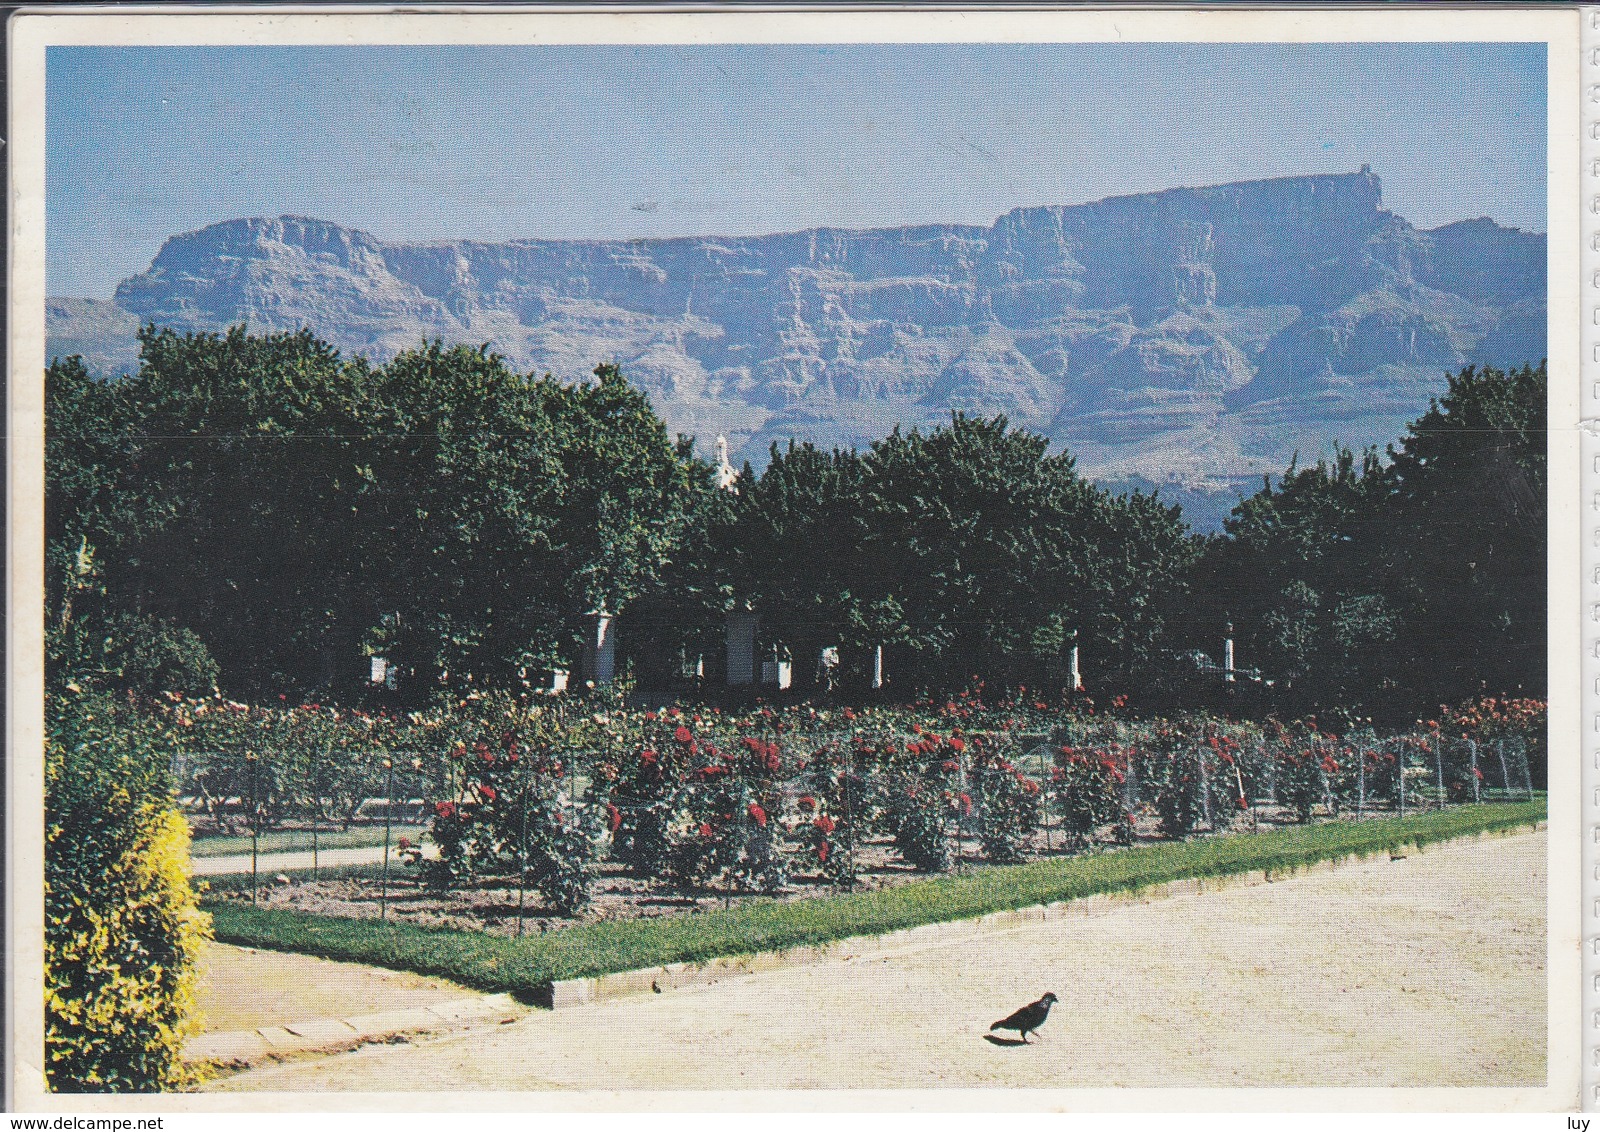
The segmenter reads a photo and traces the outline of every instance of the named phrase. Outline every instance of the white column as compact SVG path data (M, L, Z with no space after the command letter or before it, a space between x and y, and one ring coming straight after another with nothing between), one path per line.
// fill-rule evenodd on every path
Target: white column
M613 631L613 619L603 608L587 615L585 630L583 662L585 677L598 685L610 684L615 677L615 635Z
M875 646L873 667L872 688L877 689L882 687L885 680L883 656L883 645Z
M782 659L779 648L774 645L771 658L762 662L761 683L782 690L787 690L792 685L792 666L790 661Z
M746 685L756 682L756 654L755 647L760 618L747 606L737 606L727 614L726 633L727 667L726 679L730 686Z
M1223 660L1224 674L1224 680L1231 683L1235 681L1234 669L1235 665L1235 656L1233 635L1233 626L1230 620L1226 626L1226 635L1224 643L1224 656Z

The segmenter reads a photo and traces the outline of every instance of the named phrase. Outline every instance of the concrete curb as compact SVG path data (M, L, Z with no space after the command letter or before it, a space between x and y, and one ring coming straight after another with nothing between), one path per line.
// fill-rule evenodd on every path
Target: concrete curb
M188 1062L211 1061L233 1066L249 1065L277 1056L294 1053L335 1051L410 1033L429 1032L467 1024L509 1022L526 1014L526 1008L517 1004L510 995L500 994L446 1001L429 1006L379 1012L342 1019L317 1019L263 1027L254 1030L202 1033L186 1043L183 1055Z
M1245 873L1164 882L1130 891L1104 894L992 913L971 919L932 923L875 936L858 936L827 943L573 979L557 980L535 1000L537 1006L558 1010L629 996L713 985L720 981L783 968L834 961L847 962L866 957L964 941L984 933L1013 930L1033 924L1072 917L1105 915L1122 907L1240 887L1251 887L1337 869L1376 855L1349 854L1284 871L1255 870ZM1544 830L1546 821L1429 843L1424 849L1442 848ZM1412 843L1390 859L1402 859L1406 851L1420 851Z

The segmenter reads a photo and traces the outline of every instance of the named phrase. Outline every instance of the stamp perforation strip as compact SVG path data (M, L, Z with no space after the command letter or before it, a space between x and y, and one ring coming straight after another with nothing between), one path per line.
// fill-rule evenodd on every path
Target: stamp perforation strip
M1582 328L1584 385L1589 392L1581 438L1585 494L1591 502L1584 523L1589 537L1583 539L1583 600L1589 611L1582 669L1584 709L1592 724L1584 730L1588 754L1583 760L1582 814L1583 902L1583 1015L1586 1025L1582 1043L1585 1108L1600 1108L1600 440L1595 433L1600 424L1600 8L1589 7L1582 22L1583 129L1581 143L1583 177L1581 271L1589 286L1584 289Z

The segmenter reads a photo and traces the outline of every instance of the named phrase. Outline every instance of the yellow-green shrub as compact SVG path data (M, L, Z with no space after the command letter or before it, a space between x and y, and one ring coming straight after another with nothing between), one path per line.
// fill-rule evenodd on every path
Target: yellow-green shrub
M67 693L49 705L46 762L45 1065L51 1088L61 1091L126 1092L181 1088L193 1079L181 1059L182 1044L197 1023L192 1010L199 952L210 932L209 917L198 909L189 878L189 833L168 792L166 756L158 734L146 723L108 698Z

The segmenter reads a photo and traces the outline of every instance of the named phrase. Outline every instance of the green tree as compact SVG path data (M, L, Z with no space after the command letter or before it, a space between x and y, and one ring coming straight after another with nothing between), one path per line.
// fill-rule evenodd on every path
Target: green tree
M1009 427L1004 417L982 420L955 414L950 423L928 433L895 431L866 453L858 521L862 526L855 604L858 636L897 645L897 665L917 682L950 686L979 675L1007 681L1038 680L1056 674L1071 633L1077 629L1102 678L1125 675L1142 663L1163 631L1164 606L1181 586L1193 553L1177 511L1145 495L1114 497L1079 477L1070 454L1049 454L1045 438Z
M100 598L101 631L115 613L128 614L172 637L181 625L195 630L232 680L243 688L306 677L337 648L328 638L350 594L340 567L351 552L341 533L336 469L347 446L348 395L359 386L359 373L307 333L250 338L240 328L225 335L185 336L147 327L141 334L142 361L139 374L106 384L88 380L75 358L53 364L47 374L47 532L52 573L61 588L53 597L53 623L64 631L87 598Z
M1196 577L1196 618L1188 625L1191 639L1214 639L1225 616L1235 621L1243 664L1258 665L1279 681L1278 700L1291 711L1324 706L1366 707L1402 719L1478 694L1542 696L1545 688L1546 538L1545 367L1512 371L1470 367L1449 378L1447 390L1382 459L1374 449L1359 458L1346 448L1310 469L1295 466L1236 508L1221 538L1210 541Z
M47 465L52 608L63 664L115 666L159 680L205 678L195 637L214 658L224 684L242 696L360 688L362 652L380 650L414 674L412 689L429 688L443 677L506 681L520 666L572 658L580 616L592 608L621 611L666 563L683 527L691 474L644 398L612 367L600 367L597 383L572 386L517 375L488 350L428 344L374 370L361 359L346 361L307 332L252 337L241 326L223 335L186 335L146 328L139 373L116 382L94 383L72 359L51 366ZM112 626L143 627L146 644L95 645ZM90 606L100 622L83 623Z
M565 584L568 615L604 608L616 614L647 590L677 552L687 526L695 492L695 475L685 446L673 443L643 392L629 385L618 366L603 363L594 371L597 382L566 385L547 378L535 387L557 434L557 456L564 473L564 487L553 515L561 534L555 566Z
M1235 623L1240 664L1261 668L1269 677L1309 698L1296 704L1309 709L1324 699L1365 701L1374 689L1368 685L1393 678L1394 659L1386 647L1396 637L1395 613L1380 592L1385 580L1376 567L1376 522L1390 493L1380 457L1372 448L1360 455L1337 445L1332 460L1301 469L1295 460L1276 484L1270 482L1239 505L1225 524L1225 538L1212 541L1200 566L1201 615L1191 627L1198 641L1220 638L1225 620Z
M1448 388L1390 452L1388 507L1374 520L1383 545L1383 565L1392 582L1392 601L1404 611L1407 627L1400 653L1423 706L1459 700L1483 692L1543 697L1547 687L1547 370L1544 362L1507 372L1488 367L1467 367L1449 379Z
M371 375L360 404L359 445L347 468L349 535L362 554L363 603L350 625L364 636L357 644L381 653L427 687L446 675L490 681L505 679L518 665L553 656L564 628L557 554L562 540L555 514L565 484L558 433L535 387L486 350L433 344L400 355ZM360 653L354 644L347 651L353 665Z
M770 460L762 475L741 477L737 494L723 493L729 501L721 527L713 536L721 548L724 598L750 600L761 613L763 638L789 647L795 662L794 676L801 687L814 681L819 650L835 645L860 646L860 611L858 604L863 527L858 516L865 468L854 452L825 452L808 443L790 443L785 451L773 445Z

